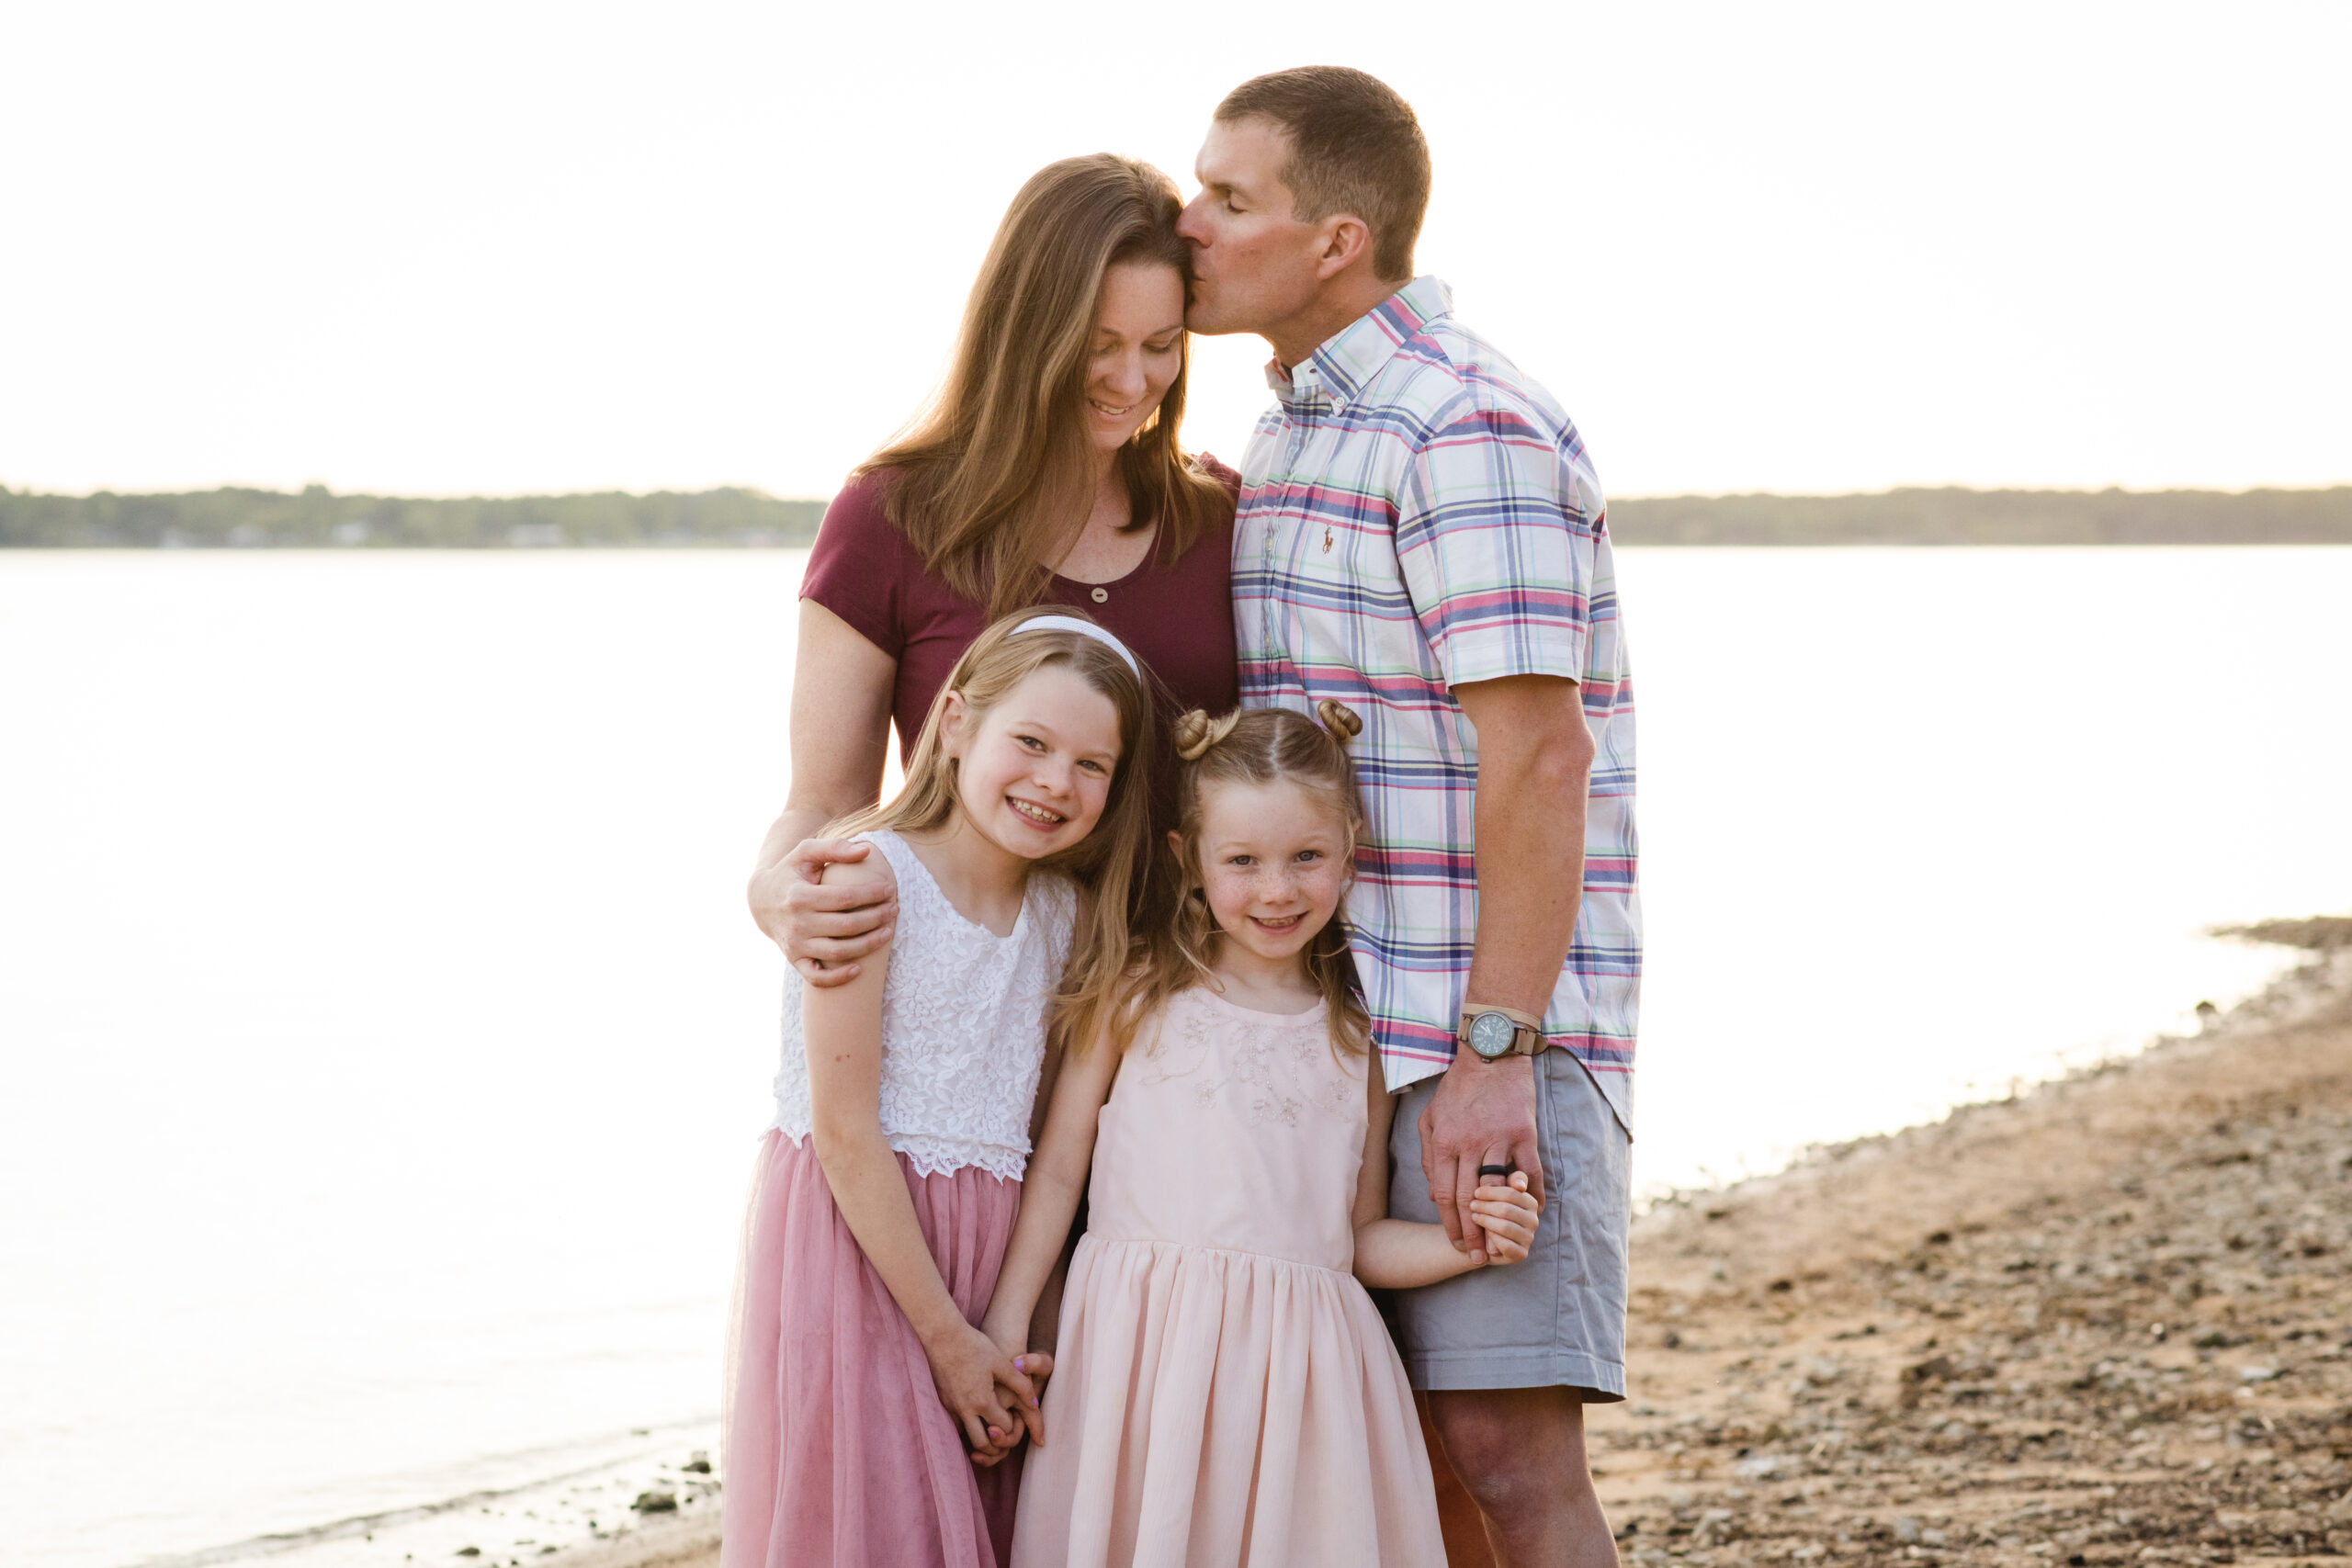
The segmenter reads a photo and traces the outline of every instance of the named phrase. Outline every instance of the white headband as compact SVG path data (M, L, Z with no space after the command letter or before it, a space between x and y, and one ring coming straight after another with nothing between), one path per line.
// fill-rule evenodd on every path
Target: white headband
M1048 615L1035 617L1022 623L1012 635L1047 630L1067 631L1091 637L1115 651L1127 664L1140 682L1142 676L1139 664L1133 653L1115 636L1093 622L1075 616L1059 615Z

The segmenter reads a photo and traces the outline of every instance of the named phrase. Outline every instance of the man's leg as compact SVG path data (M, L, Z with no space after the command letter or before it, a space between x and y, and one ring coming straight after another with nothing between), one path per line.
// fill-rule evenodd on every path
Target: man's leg
M1631 1146L1621 1125L1584 1068L1564 1051L1537 1056L1537 1121L1547 1196L1534 1249L1525 1262L1479 1270L1394 1298L1400 1347L1416 1390L1421 1390L1444 1460L1481 1514L1498 1568L1549 1568L1617 1563L1618 1558L1590 1480L1582 1420L1584 1403L1623 1399ZM1417 1119L1436 1084L1425 1079L1400 1097L1392 1136L1391 1215L1421 1222L1436 1219L1419 1163Z
M1496 1561L1488 1539L1484 1514L1450 1466L1443 1444L1430 1416L1428 1394L1416 1393L1416 1403L1419 1424L1431 1465L1446 1568L1496 1568Z
M1452 1468L1485 1516L1497 1568L1615 1568L1621 1560L1592 1483L1586 1452L1579 1392L1560 1386L1528 1389L1434 1392L1427 1395L1431 1417Z

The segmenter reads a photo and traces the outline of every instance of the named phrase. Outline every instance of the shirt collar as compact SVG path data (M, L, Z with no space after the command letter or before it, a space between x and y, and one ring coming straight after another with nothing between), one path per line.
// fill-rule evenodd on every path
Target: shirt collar
M1449 286L1432 274L1412 281L1321 344L1306 363L1286 375L1278 360L1268 362L1266 382L1285 407L1306 407L1323 400L1342 408L1361 393L1407 339L1420 332L1429 321L1451 312L1452 299Z

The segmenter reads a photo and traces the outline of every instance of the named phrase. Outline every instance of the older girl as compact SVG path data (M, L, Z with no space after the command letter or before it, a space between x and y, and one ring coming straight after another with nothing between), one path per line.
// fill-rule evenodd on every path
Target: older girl
M1013 1470L976 1472L969 1451L991 1458L1020 1422L1037 1420L1027 1371L974 1326L991 1292L1014 1217L1053 995L1066 972L1098 995L1125 960L1128 898L1144 862L1151 726L1141 671L1118 639L1079 615L1026 612L990 626L954 665L929 710L899 796L839 826L876 853L826 872L831 880L894 890L901 914L895 937L848 986L817 989L788 977L776 1111L747 1229L728 1435L722 1567L995 1568L1009 1543Z

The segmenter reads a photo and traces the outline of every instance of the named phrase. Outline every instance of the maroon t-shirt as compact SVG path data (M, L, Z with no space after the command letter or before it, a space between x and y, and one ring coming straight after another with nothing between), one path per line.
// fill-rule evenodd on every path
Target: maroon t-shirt
M882 502L890 476L881 471L862 476L836 494L824 515L801 586L801 594L826 607L898 662L891 706L903 761L910 751L935 694L965 649L989 621L985 604L962 596L925 568L922 556L887 518ZM1094 585L1053 575L1042 598L1081 609L1127 644L1154 680L1160 716L1154 799L1172 801L1173 757L1167 728L1175 715L1194 706L1219 715L1239 704L1231 579L1233 513L1228 505L1174 563L1164 563L1157 539L1143 564L1123 578ZM1239 474L1204 455L1200 465L1238 497Z

